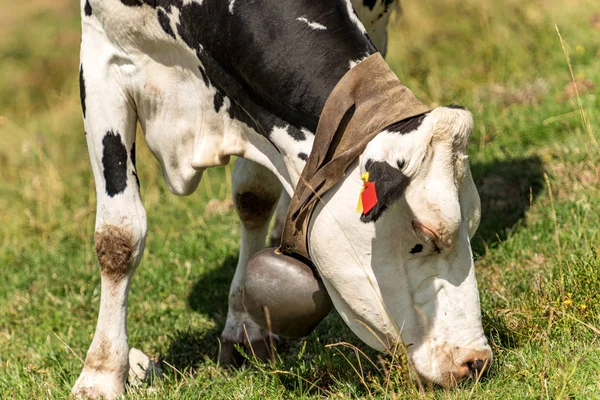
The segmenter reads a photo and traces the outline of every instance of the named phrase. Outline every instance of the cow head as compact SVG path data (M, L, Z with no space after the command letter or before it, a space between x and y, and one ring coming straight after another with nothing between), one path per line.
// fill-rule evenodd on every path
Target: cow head
M367 344L382 351L391 351L400 342L404 343L411 362L419 376L430 382L449 387L468 377L480 374L492 359L492 353L483 332L479 299L470 242L479 224L480 201L471 176L466 153L472 126L472 116L467 110L454 107L442 107L430 112L415 130L405 133L388 130L377 135L369 144L360 158L347 173L347 178L328 193L312 217L309 238L310 252L336 308L348 326ZM376 190L377 202L373 208L362 214L355 210L366 171Z

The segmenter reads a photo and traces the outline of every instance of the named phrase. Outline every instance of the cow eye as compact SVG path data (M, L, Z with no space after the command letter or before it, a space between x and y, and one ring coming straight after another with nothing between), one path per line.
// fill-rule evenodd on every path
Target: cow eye
M411 249L410 254L416 254L422 252L423 248L423 245L421 244L417 244Z

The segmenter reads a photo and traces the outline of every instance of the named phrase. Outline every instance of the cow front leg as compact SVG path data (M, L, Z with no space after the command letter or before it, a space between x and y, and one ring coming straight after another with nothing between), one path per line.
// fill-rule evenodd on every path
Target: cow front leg
M291 199L285 190L282 190L275 212L274 225L269 239L269 243L271 247L279 247L281 243L284 225L287 215L288 210L290 205Z
M236 355L235 344L241 344L245 346L248 353L263 359L269 358L270 340L269 333L254 322L244 310L242 303L242 285L247 263L251 256L264 248L270 220L281 192L281 185L275 176L265 168L251 161L238 159L235 164L232 179L233 196L235 208L241 223L241 243L239 257L236 269L229 293L229 303L226 324L221 336L221 363L228 364L236 361Z
M84 105L84 122L89 153L95 182L97 198L97 208L95 232L95 246L101 273L101 300L96 330L85 360L83 369L72 390L75 396L81 398L103 398L112 399L125 393L125 381L129 371L127 333L126 329L128 293L132 276L140 260L144 247L147 229L146 222L146 213L141 201L135 165L135 113L125 95L116 83L106 82L102 74L91 65L88 71L84 62L81 74L81 83L88 95L82 98Z

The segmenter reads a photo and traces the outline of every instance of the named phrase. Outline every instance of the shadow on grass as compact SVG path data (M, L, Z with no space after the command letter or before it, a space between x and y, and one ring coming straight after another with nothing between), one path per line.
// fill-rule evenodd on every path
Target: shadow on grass
M214 361L218 360L219 350L219 338L221 329L218 325L217 327L209 330L199 330L175 331L171 336L171 342L169 348L166 353L158 357L181 372L194 368L203 361L207 359Z
M536 156L485 163L475 163L471 166L473 176L481 198L482 206L482 221L473 242L473 252L482 257L489 248L497 245L508 236L516 224L523 219L527 210L544 187L543 168L542 161ZM175 332L169 349L162 359L182 371L206 359L217 361L219 354L219 338L226 319L229 287L237 264L237 255L229 255L220 266L203 275L193 287L188 300L191 308L196 312L207 315L215 322L216 327L208 331L193 330ZM308 339L309 346L313 346L320 340L320 344L344 341L359 342L350 332L337 315L330 315ZM484 313L483 317L487 332L496 338L495 342L504 347L511 348L517 344L513 334L503 321ZM299 350L299 341L283 340L278 346L278 355L285 357Z
M478 230L472 241L473 252L477 256L482 256L486 254L488 249L497 245L502 241L506 239L517 223L522 222L526 212L542 190L544 186L544 173L543 164L540 158L535 156L524 158L515 158L508 160L485 163L474 163L471 167L473 177L481 199L481 211L482 219Z
M221 331L225 323L227 312L229 287L232 280L237 262L237 254L227 256L218 268L212 270L203 275L194 285L188 298L188 302L192 310L198 313L206 315L215 323L216 327L209 330L191 330L173 332L169 349L161 358L176 368L181 371L194 366L205 359L217 360L219 353L219 339Z
M207 316L216 324L215 328L208 330L192 329L173 332L169 348L160 358L180 371L195 367L207 359L217 361L219 357L220 345L220 335L225 323L228 305L228 295L229 287L235 271L237 260L237 255L230 255L224 259L220 266L204 274L194 285L188 298L188 302L192 310ZM277 354L282 360L284 364L294 364L298 362L295 356L302 348L305 341L308 348L304 348L304 352L314 354L323 353L323 343L350 342L359 345L360 341L353 335L337 314L333 312L316 328L314 333L306 338L299 340L282 338L276 345Z
M472 241L472 246L475 256L482 257L492 248L504 241L517 226L523 226L527 223L525 216L527 211L535 201L544 188L544 170L542 160L536 156L522 158L512 158L508 160L485 163L475 163L471 166L473 177L481 199L482 219L478 230ZM482 320L485 332L490 342L502 348L514 348L519 346L518 335L506 323L505 319L501 316L496 315L490 310L482 310Z
M227 312L229 288L234 275L235 270L238 260L238 254L231 254L224 259L219 267L212 270L202 276L194 285L188 299L189 304L192 310L210 317L218 324L224 324Z

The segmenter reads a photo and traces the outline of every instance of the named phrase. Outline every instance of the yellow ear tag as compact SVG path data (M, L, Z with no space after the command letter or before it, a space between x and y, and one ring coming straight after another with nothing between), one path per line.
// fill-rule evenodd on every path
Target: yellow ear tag
M365 189L365 186L368 181L369 177L369 172L366 172L360 176L363 181L363 185L360 194L359 192L358 204L356 210L356 211L361 213L363 212L362 195Z

